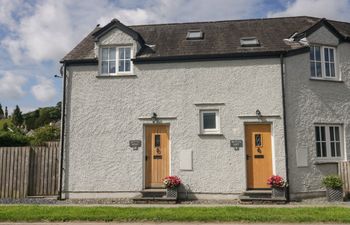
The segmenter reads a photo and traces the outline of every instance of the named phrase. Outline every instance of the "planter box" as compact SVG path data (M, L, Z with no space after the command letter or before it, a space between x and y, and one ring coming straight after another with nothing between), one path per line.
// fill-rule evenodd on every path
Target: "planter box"
M343 201L343 192L342 188L332 189L334 188L327 188L326 191L327 196L327 200L331 202L336 201Z
M178 196L178 192L177 188L167 188L166 191L166 197L171 198L176 198L176 200Z
M286 198L286 189L284 188L272 187L272 198Z

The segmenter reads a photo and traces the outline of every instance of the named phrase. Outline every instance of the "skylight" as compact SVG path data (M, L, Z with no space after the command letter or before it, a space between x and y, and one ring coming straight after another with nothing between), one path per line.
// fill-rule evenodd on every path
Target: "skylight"
M260 46L260 44L259 40L255 37L243 37L240 39L240 43L242 47L247 47Z
M186 38L187 39L192 39L190 40L197 39L203 39L203 32L199 30L192 30L188 31Z

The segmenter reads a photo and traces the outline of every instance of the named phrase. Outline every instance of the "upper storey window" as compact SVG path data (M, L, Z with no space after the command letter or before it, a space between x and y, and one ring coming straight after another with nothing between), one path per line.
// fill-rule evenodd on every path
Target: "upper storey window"
M130 74L132 71L132 64L131 59L132 51L131 47L102 47L101 50L101 75L109 75Z
M335 57L336 53L336 49L332 47L322 46L311 46L310 49L310 62L311 76L312 78L325 79L337 79L336 70L336 62Z

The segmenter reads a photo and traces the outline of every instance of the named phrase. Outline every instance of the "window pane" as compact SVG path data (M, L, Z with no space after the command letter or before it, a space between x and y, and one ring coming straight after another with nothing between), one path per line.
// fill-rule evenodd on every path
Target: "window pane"
M320 141L320 127L316 126L315 129L316 137L316 141Z
M123 48L119 48L119 59L124 59L125 57L124 58L124 54L125 50L124 52L125 49Z
M315 65L316 67L315 62L311 62L310 65L311 72L311 76L314 77L316 76L315 71Z
M334 63L330 63L330 75L331 77L335 77L335 68Z
M335 139L336 141L340 141L339 128L340 127L334 127L335 131Z
M160 136L161 135L157 134L155 136L155 147L160 147Z
M124 72L125 70L124 64L124 60L119 60L119 64L118 71L120 72Z
M102 74L108 74L108 62L106 61L102 61L102 72L101 70Z
M316 72L317 70L316 75L318 77L322 77L321 64L319 61L317 64L316 62Z
M314 46L311 46L310 49L310 60L314 60L315 59L314 54L315 50Z
M322 142L322 155L323 157L327 157L327 151L326 146L326 142Z
M110 61L109 64L109 73L113 73L117 72L115 70L115 65L116 67L115 63L116 65L115 61Z
M130 60L125 60L125 71L130 71Z
M102 60L108 60L108 48L102 48Z
M335 143L333 142L330 143L331 149L331 156L334 157L335 157Z
M328 52L329 54L329 49L328 48L324 48L324 53L325 61L329 62L327 61L329 61L329 56Z
M316 145L316 149L317 157L321 157L322 156L321 153L321 146L320 142L317 142Z
M126 59L130 59L131 52L131 48L125 48L125 57Z
M320 47L316 46L315 49L315 57L316 55L315 59L318 61L321 61Z
M116 56L116 48L109 48L109 60L115 60Z
M341 156L340 146L340 142L336 142L336 156L339 157Z
M325 63L325 68L326 76L328 76L329 78L330 74L330 67L329 63Z
M258 147L262 146L262 139L261 134L255 134L255 146Z
M334 128L333 127L329 127L330 137L330 141L334 141Z
M216 113L214 112L204 112L203 115L203 129L216 129Z
M330 57L330 61L333 62L334 62L334 49L329 49L330 55L329 53Z
M321 129L321 141L326 141L325 134L325 127L320 127Z

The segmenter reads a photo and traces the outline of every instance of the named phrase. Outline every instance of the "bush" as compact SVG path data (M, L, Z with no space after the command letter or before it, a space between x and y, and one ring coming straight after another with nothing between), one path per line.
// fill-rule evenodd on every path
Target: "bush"
M323 186L327 187L325 188L330 188L334 189L341 188L343 184L343 183L340 177L339 177L335 175L331 175L324 177L322 181Z
M30 139L22 134L18 133L4 132L0 132L0 147L9 147L24 146L28 146L30 143Z
M32 137L31 144L34 145L42 145L45 143L43 142L54 141L59 140L60 136L60 129L54 126L46 125L46 126L36 129Z

